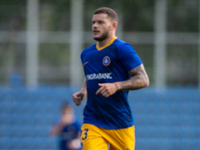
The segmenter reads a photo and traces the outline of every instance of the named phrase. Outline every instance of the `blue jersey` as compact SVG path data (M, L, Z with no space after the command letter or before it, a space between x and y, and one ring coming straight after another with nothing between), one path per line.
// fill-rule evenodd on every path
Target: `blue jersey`
M81 54L81 58L84 68L86 78L88 99L86 105L84 109L84 123L92 124L96 126L108 129L118 129L130 127L134 124L132 113L129 105L128 98L128 91L118 91L114 94L105 99L101 94L95 95L96 91L100 88L97 83L110 83L127 80L131 77L127 72L142 64L141 60L131 45L123 41L116 38L115 36L108 44L103 47L99 48L98 43L91 46L83 50Z
M71 124L65 126L62 130L60 134L60 150L72 150L68 148L67 143L68 142L77 138L78 138L78 133L79 135L81 125L80 125L78 121L76 121Z

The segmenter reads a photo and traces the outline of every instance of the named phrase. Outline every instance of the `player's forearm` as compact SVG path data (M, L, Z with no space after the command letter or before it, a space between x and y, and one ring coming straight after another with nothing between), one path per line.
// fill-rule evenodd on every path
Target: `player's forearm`
M114 83L116 84L118 90L135 90L143 88L149 86L149 79L147 75L148 74L143 75L136 75L125 81L119 82Z
M81 91L84 95L83 99L84 98L88 97L87 96L87 88L86 79L84 79Z
M137 67L133 69L128 72L132 77L129 79L125 81L115 83L118 88L118 90L135 90L143 88L149 86L149 80L148 76L146 72L143 64L142 64Z

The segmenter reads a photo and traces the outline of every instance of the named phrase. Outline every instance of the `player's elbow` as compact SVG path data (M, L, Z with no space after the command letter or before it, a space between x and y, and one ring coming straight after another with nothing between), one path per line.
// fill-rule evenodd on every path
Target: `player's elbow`
M141 87L142 85L141 89L142 88L148 87L150 83L149 80L148 76L147 75L143 75L145 76L142 76L141 80L142 82Z
M150 84L150 82L148 76L146 76L146 81L145 79L144 87L148 87Z
M148 87L150 84L149 80L145 83L144 87Z

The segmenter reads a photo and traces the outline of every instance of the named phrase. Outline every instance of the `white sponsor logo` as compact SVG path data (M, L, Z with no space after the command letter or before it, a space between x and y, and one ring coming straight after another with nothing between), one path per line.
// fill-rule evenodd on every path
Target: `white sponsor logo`
M112 79L111 73L97 73L99 74L94 73L93 74L89 74L85 77L87 77L87 80L91 80L100 79Z

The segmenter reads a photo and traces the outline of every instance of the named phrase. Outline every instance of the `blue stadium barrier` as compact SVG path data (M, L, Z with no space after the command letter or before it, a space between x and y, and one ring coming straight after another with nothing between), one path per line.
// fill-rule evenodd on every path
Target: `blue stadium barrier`
M163 90L157 90L150 88L134 91L130 91L129 96L129 102L133 113L136 131L136 150L200 150L200 91L196 89L186 88L171 88ZM1 88L0 90L0 150L58 150L57 137L50 137L48 133L52 125L58 120L60 115L59 108L64 100L69 100L74 108L77 117L81 122L83 118L82 114L86 101L84 101L82 105L77 107L73 103L71 98L73 93L81 88L55 87L41 87L34 89L22 88Z

